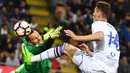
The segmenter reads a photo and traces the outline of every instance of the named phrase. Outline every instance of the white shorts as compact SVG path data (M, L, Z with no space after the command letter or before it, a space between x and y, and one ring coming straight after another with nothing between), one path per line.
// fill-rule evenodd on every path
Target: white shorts
M73 57L73 61L79 68L82 72L83 73L106 73L101 69L103 68L100 68L99 64L97 62L93 61L93 57L90 56L83 51L79 49L75 52L75 53Z

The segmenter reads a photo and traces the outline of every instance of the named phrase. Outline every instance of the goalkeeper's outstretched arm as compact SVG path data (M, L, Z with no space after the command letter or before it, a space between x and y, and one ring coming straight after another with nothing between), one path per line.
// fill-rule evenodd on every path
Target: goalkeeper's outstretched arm
M51 47L53 43L55 38L59 37L60 31L62 28L61 26L57 27L53 32L47 32L49 33L45 34L47 38L45 41L45 42L42 43L37 46L36 45L37 49L32 50L34 51L34 54L38 54L50 48L51 48ZM45 37L45 36L44 35L44 37Z

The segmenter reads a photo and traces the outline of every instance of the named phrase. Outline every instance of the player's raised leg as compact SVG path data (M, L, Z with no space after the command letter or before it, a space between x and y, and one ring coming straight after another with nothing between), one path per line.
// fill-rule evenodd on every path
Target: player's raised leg
M31 62L36 62L47 59L61 57L59 56L65 55L70 56L68 57L72 59L73 57L73 56L78 49L78 48L75 47L69 44L65 43L61 45L53 48L51 48L37 55L33 56L32 55L26 48L26 47L21 48L24 49L22 51L24 59L24 62L28 64L31 64Z

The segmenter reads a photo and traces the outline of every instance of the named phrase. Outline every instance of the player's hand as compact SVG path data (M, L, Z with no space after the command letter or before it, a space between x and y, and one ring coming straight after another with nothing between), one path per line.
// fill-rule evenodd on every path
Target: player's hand
M66 66L68 65L68 61L66 60L61 60L60 63L61 65Z
M88 54L90 51L88 46L84 43L80 45L79 46L81 50L83 50Z
M70 30L64 30L65 34L70 37L74 40L76 40L76 35Z
M63 27L60 26L56 28L50 35L51 38L54 39L58 37L59 37L60 31Z

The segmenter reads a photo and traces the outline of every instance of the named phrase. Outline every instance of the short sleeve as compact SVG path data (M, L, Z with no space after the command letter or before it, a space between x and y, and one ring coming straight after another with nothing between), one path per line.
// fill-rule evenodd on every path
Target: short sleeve
M101 32L105 33L105 24L104 24L101 22L94 22L92 25L92 29L91 27L92 33Z

